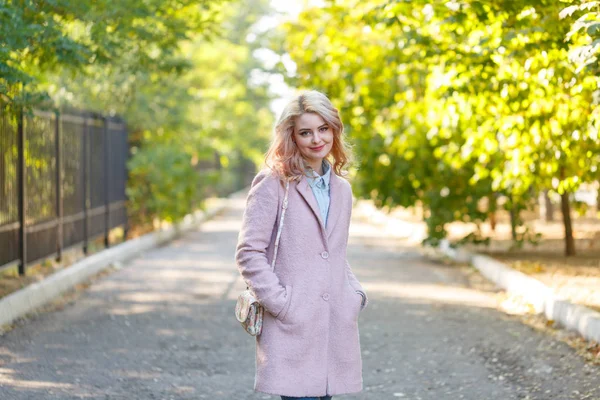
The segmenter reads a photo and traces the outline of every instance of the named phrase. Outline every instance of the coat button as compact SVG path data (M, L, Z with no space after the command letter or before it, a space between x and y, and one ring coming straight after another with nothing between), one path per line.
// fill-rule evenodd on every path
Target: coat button
M327 251L323 251L321 254L322 258L327 259L329 255Z
M326 301L328 301L329 297L329 295L330 294L327 293L323 294L322 298Z

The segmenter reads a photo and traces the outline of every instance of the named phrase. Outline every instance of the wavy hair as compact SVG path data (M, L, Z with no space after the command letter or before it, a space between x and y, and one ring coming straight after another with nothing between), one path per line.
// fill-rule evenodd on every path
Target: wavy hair
M305 168L312 168L306 165L303 158L297 147L293 142L292 138L297 117L305 113L316 113L333 129L333 142L331 152L324 158L332 165L332 169L337 175L345 178L348 172L343 168L353 162L353 156L351 146L344 140L344 127L338 111L324 93L314 90L303 92L298 96L287 103L282 112L275 126L273 139L265 155L265 165L283 180L299 180L305 173Z

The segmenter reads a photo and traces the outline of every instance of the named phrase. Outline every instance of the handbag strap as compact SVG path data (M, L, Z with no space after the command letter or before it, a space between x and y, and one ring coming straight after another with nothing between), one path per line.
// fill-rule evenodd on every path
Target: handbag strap
M280 238L286 210L288 206L288 197L289 181L290 180L286 179L286 183L285 194L283 201L282 208L282 214L281 216L277 234L276 238L274 254L271 267L274 272L274 268L277 255Z
M280 221L276 238L274 254L271 267L274 272L274 268L279 242L280 237L286 210L288 205L288 198L289 180L286 179L286 183L285 194L282 206L282 213ZM247 284L246 289L249 289L249 286Z

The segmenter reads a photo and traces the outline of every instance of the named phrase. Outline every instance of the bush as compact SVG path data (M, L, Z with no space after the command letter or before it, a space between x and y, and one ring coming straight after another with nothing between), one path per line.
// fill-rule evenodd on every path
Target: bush
M192 164L192 156L177 146L161 144L143 147L137 150L128 163L129 171L129 178L127 192L129 203L128 207L132 223L144 225L152 222L155 218L170 222L177 221L193 210L199 207L202 199L202 181Z

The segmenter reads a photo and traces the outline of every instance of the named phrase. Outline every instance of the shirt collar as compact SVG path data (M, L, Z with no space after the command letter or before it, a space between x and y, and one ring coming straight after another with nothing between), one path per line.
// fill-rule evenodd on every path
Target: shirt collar
M317 172L313 170L306 168L308 181L308 182L312 189L316 186L322 189L326 189L329 187L331 171L330 165L328 161L324 159L322 162L322 166L324 172L322 176L319 176ZM312 176L309 174L312 172Z

